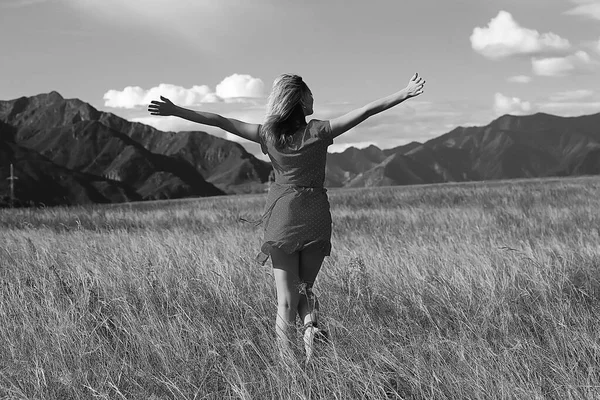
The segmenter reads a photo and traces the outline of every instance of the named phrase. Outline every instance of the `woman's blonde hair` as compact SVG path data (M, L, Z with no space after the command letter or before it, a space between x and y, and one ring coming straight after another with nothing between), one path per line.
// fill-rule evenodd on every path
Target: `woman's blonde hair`
M311 93L308 87L300 76L291 74L284 74L276 78L273 84L273 87L268 99L266 118L261 130L261 134L265 143L271 143L278 149L284 148L292 142L292 134L301 126L305 123L305 115L303 109L306 101Z

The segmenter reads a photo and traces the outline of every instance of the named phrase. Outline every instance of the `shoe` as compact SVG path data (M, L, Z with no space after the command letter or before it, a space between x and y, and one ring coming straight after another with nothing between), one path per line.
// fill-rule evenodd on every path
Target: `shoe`
M304 340L306 356L306 363L308 364L312 358L314 351L314 347L315 343L329 343L329 339L327 331L324 330L317 327L316 323L310 322L304 326L305 330L304 335Z

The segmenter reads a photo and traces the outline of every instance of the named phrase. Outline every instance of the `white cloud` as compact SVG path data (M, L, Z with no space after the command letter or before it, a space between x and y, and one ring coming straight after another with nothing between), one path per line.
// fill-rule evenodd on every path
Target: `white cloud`
M498 59L516 55L526 55L545 54L567 51L571 46L568 40L550 32L541 34L536 30L529 29L522 27L515 21L510 13L505 11L500 11L498 15L490 21L487 27L476 27L473 32L470 38L472 47L475 51L490 59Z
M600 20L600 0L572 0L573 4L574 3L578 5L564 13L570 15L574 15L586 17L598 20Z
M248 75L233 74L225 79L216 86L216 95L224 99L233 98L261 98L264 94L264 84L262 80Z
M507 81L513 83L523 83L523 84L531 82L532 78L530 76L522 75L516 75L518 76L514 76L507 78Z
M120 91L116 90L109 90L104 94L105 106L116 108L133 108L137 106L144 106L149 104L151 100L159 100L160 96L167 97L176 104L183 106L190 106L205 102L210 102L219 101L221 100L213 96L208 86L194 86L189 89L174 85L168 84L160 84L159 86L151 88L147 90L137 86L133 87L129 86Z
M593 90L581 89L580 90L566 91L556 93L550 96L549 100L552 102L570 102L584 99L592 97L594 94Z
M595 44L595 49L599 54L600 52L600 39L598 39L598 40Z
M157 100L162 96L166 97L176 104L184 107L196 105L203 103L228 102L246 102L263 97L264 84L261 79L254 78L249 75L232 74L216 86L216 92L212 92L207 85L195 86L188 89L183 87L170 84L163 84L146 90L138 86L129 86L121 90L109 90L104 94L105 106L116 108L133 108L137 106L146 106L153 100Z
M494 99L494 111L499 115L509 114L518 115L529 114L532 109L531 103L527 101L523 101L519 98L515 97L508 97L500 93L496 93Z
M534 74L539 76L556 77L566 76L576 74L590 72L597 63L591 59L588 53L584 51L579 51L574 54L564 57L538 58L532 58L532 67Z

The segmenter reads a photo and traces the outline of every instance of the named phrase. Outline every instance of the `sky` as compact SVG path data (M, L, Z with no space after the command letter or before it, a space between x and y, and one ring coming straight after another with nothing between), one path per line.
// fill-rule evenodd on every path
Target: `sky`
M315 98L313 119L331 119L402 89L416 71L427 81L424 94L375 116L336 139L329 151L338 152L352 146L362 148L373 144L384 149L415 141L426 141L460 126L485 125L503 114L523 115L544 112L566 117L600 112L600 0L300 0L0 0L0 100L7 100L56 90L66 98L78 98L101 110L167 131L200 130L241 143L248 151L264 159L258 145L212 127L207 127L172 117L149 116L147 104L161 95L186 108L208 111L252 123L264 121L266 100L275 77L283 73L297 73L308 84Z

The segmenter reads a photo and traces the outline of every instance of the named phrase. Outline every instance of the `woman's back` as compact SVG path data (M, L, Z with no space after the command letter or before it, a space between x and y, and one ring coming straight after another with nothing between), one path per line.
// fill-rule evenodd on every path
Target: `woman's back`
M289 146L283 149L278 149L271 143L265 143L261 140L261 148L263 153L268 155L273 165L276 184L293 185L307 187L323 187L324 182L327 151L327 147L333 143L329 121L324 121L313 119L302 129L293 134L293 140Z

